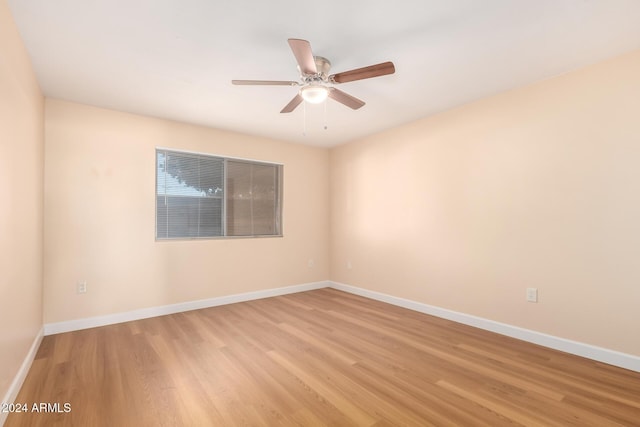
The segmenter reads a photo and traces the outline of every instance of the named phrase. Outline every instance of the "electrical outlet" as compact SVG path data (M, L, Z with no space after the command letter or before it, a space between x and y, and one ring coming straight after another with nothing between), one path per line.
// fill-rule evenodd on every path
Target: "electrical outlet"
M314 267L315 263L313 259L309 259L308 262L308 267L310 268Z
M87 291L87 283L86 281L82 281L77 283L77 293L79 294L86 293Z
M350 270L352 269L352 264L350 260L349 259L346 263L346 268Z
M533 302L537 303L538 301L538 292L537 288L527 288L526 291L526 300L529 302Z

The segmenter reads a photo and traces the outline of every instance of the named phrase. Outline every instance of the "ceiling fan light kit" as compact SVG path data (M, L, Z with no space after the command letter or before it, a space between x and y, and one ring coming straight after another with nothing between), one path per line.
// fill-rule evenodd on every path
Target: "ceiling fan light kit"
M391 74L395 73L395 67L391 61L330 75L331 62L322 56L314 56L309 42L301 39L289 39L288 42L298 64L298 69L300 73L300 82L290 81L242 80L232 80L233 85L267 85L300 86L298 94L282 109L281 113L290 113L303 101L313 104L318 104L324 102L328 97L354 110L364 106L365 102L333 87L333 85Z
M321 103L327 99L328 95L328 91L327 87L320 85L310 84L300 89L300 94L305 101L312 104L317 104Z

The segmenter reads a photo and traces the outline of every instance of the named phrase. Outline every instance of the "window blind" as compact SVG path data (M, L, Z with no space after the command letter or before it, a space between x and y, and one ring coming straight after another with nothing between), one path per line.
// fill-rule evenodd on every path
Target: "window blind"
M189 239L231 236L268 236L281 235L281 182L282 166L278 165L199 154L178 152L158 149L156 153L156 239Z

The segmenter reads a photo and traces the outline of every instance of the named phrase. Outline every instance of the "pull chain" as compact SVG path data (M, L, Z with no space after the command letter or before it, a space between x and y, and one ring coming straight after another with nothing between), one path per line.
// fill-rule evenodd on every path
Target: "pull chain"
M327 130L327 100L325 100L324 103L324 130Z
M302 134L303 136L307 136L307 113L306 102L303 102L303 130ZM325 99L323 109L324 107L324 111L323 122L324 120L323 128L324 130L328 130L327 119L327 103Z
M303 102L303 136L306 136L306 102Z

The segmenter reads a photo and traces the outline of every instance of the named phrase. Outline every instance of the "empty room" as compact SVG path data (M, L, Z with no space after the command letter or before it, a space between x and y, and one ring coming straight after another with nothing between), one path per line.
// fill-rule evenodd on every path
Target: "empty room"
M144 0L0 0L0 426L640 426L640 2L636 0L444 0L296 2L292 1Z

